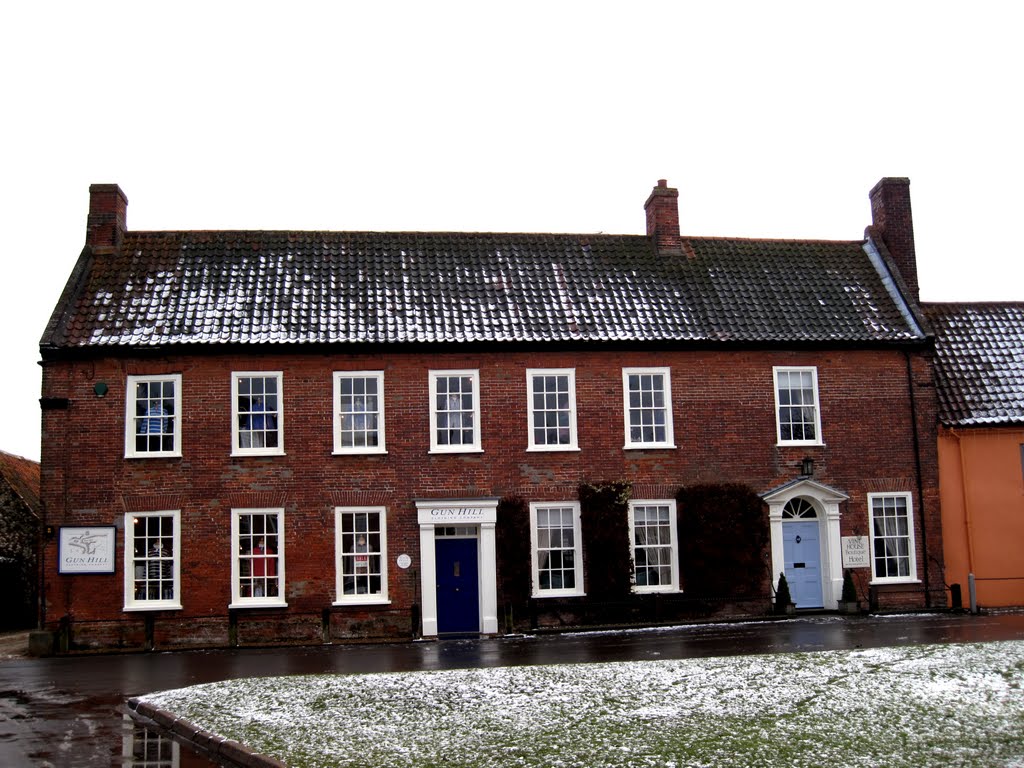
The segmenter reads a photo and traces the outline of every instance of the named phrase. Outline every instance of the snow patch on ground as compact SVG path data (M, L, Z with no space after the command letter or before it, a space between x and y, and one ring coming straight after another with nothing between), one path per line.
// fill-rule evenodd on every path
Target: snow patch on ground
M241 741L292 766L576 766L589 768L637 766L907 766L992 766L1024 768L1024 641L682 660L458 670L389 674L300 676L227 681L154 694L142 698L187 719L202 728Z

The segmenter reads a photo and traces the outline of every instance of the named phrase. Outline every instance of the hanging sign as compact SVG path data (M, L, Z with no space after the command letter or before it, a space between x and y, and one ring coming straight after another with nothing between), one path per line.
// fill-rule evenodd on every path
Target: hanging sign
M59 533L59 573L65 574L82 573L113 573L115 569L116 529L112 526L101 526L97 527L61 527Z

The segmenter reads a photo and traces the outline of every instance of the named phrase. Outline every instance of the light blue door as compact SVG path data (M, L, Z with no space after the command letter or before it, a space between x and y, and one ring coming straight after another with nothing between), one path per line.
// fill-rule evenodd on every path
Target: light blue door
M798 608L823 608L820 555L819 526L817 521L812 522L792 521L783 523L784 570L793 601Z

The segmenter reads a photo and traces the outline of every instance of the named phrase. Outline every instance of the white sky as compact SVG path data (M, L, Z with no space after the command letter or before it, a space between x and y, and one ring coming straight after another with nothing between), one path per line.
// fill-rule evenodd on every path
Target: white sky
M0 318L5 376L0 377L0 450L39 458L39 338L84 242L89 183L119 183L129 199L129 229L297 229L643 233L643 202L660 177L679 189L681 229L691 235L857 239L871 220L867 192L883 176L910 176L922 297L926 300L1024 300L1022 249L1013 239L1024 203L1022 4L1009 2L709 3L344 3L180 2L173 4L98 1L90 3L8 3L0 13L2 221L6 254L0 260Z

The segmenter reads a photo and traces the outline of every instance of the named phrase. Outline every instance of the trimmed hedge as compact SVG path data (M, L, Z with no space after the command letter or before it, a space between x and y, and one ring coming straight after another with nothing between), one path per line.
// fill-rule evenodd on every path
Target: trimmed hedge
M769 537L768 520L764 502L748 485L734 484L702 484L681 488L677 495L678 525L682 586L690 597L753 597L770 593L768 564L765 559Z
M587 596L596 601L628 598L631 594L633 566L629 536L629 523L628 506L632 490L632 484L623 480L614 482L583 483L578 488L581 511L582 539L586 574Z
M530 598L532 590L532 565L530 521L528 503L521 496L509 496L500 499L497 508L496 543L498 561L500 565L498 585L499 601L505 604L523 605Z

